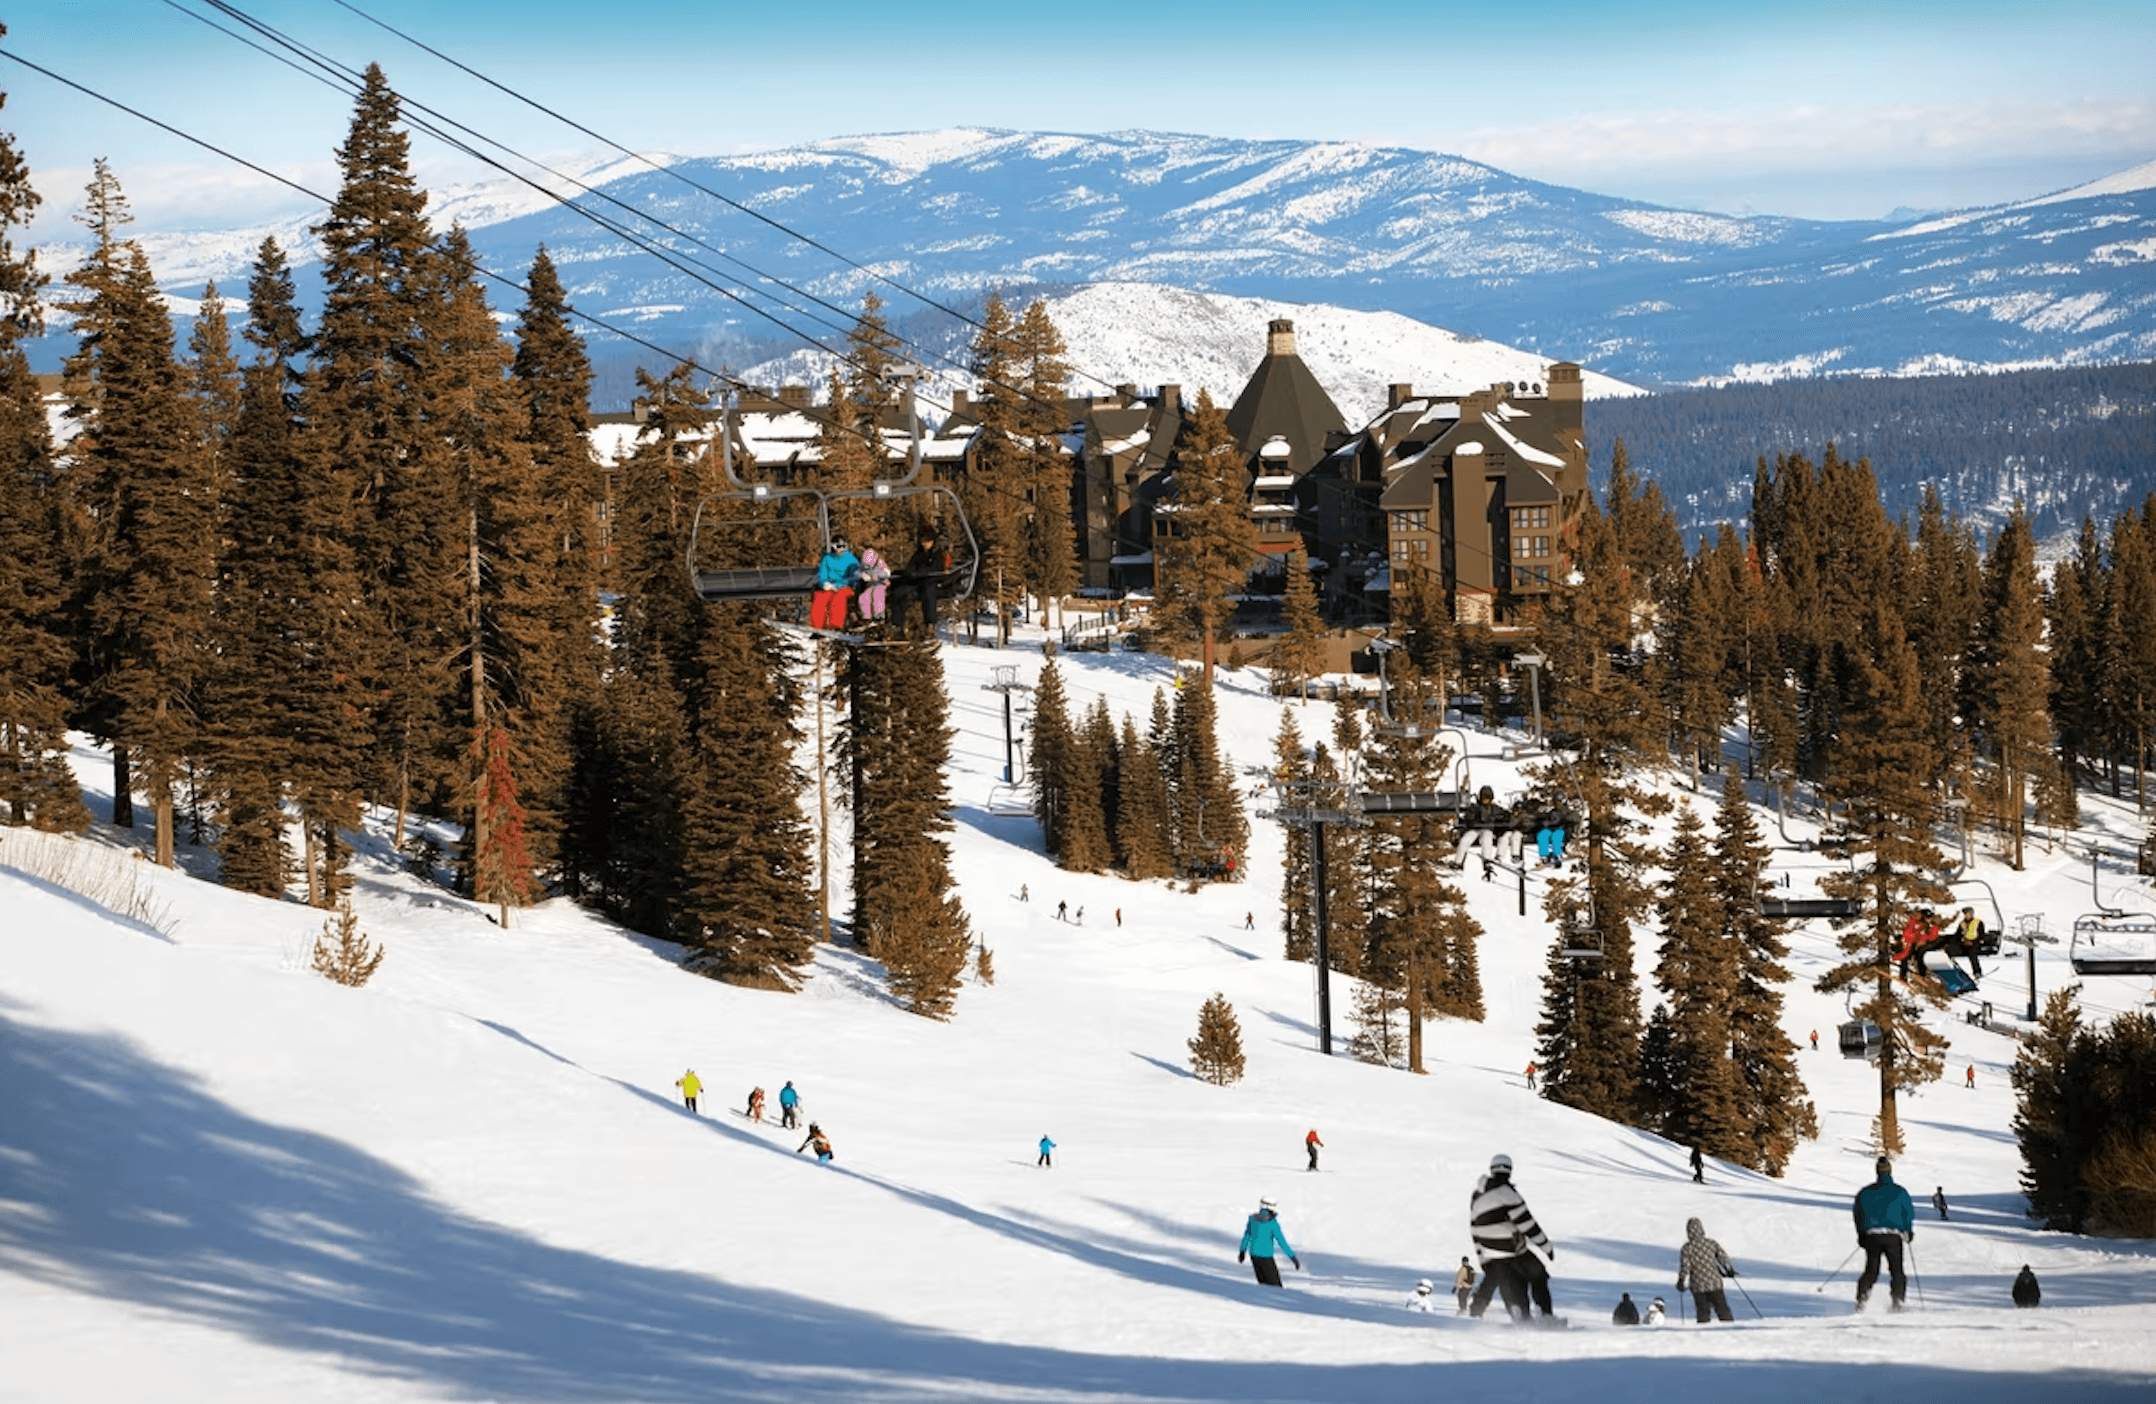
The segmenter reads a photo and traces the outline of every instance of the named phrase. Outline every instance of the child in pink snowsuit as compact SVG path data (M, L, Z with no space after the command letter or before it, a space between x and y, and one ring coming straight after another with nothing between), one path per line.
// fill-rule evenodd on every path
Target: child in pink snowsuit
M856 577L857 585L856 607L863 621L882 620L886 613L888 585L891 575L890 567L873 547L865 547L861 554Z

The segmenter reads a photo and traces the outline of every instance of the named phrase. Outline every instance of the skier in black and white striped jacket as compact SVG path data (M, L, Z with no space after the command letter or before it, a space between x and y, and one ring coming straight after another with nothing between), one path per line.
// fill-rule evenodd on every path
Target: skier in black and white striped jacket
M1530 1318L1529 1298L1545 1320L1553 1316L1548 1274L1542 1254L1554 1259L1554 1249L1511 1181L1512 1165L1509 1155L1494 1156L1488 1173L1477 1185L1471 1198L1470 1231L1485 1274L1470 1307L1470 1315L1481 1317L1493 1292L1501 1294L1508 1311L1516 1320Z

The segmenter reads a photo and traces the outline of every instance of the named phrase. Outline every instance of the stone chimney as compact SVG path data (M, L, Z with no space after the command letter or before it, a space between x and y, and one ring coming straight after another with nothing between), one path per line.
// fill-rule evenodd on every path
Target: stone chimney
M1557 428L1578 434L1583 428L1583 391L1582 368L1576 363L1554 363L1548 368L1547 393L1553 410L1552 420Z
M1268 323L1267 356L1292 356L1297 354L1292 320L1277 317Z
M969 414L971 409L971 393L963 389L954 389L952 393L951 412L954 418Z
M1411 383L1393 383L1388 386L1388 409L1396 409L1415 397Z
M1158 404L1167 410L1179 412L1183 400L1180 384L1166 383L1159 387Z

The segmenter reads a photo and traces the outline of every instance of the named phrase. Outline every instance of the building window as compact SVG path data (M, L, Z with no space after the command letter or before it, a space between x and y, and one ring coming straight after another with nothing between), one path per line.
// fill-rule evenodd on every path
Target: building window
M1512 525L1515 531L1546 530L1551 526L1551 509L1547 506L1516 508L1511 511Z
M1547 588L1550 584L1550 568L1546 566L1521 566L1514 568L1514 583L1516 588Z
M1428 509L1409 511L1395 511L1390 514L1392 532L1420 532L1428 530Z
M1396 561L1427 561L1429 554L1429 542L1423 538L1413 540L1396 540L1391 543L1391 558Z

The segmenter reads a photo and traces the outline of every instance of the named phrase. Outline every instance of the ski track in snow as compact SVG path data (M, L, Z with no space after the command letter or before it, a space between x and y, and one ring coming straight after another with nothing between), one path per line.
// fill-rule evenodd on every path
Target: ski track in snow
M949 1025L897 1011L863 956L826 948L799 997L729 988L679 972L669 949L556 900L498 929L474 906L400 870L374 816L354 870L362 926L389 951L372 985L347 991L306 970L321 914L130 863L177 920L168 941L19 872L30 837L0 833L0 1399L667 1401L1422 1401L1446 1395L1665 1402L1703 1389L1741 1400L2148 1398L2156 1375L2156 1282L2148 1246L2039 1232L2021 1215L2007 1039L1954 1022L1947 1080L1904 1100L1922 1307L1903 1316L1851 1316L1850 1244L1849 1195L1869 1177L1873 1074L1832 1052L1842 1002L1809 991L1831 952L1820 930L1795 935L1787 1029L1824 1045L1799 1056L1823 1129L1777 1181L1710 1163L1705 1186L1690 1183L1686 1148L1535 1099L1523 1088L1549 932L1508 882L1463 884L1482 923L1486 1024L1431 1023L1423 1078L1315 1053L1313 972L1279 958L1280 827L1254 818L1249 882L1188 893L1051 868L1032 822L985 813L1003 758L1000 702L981 690L996 663L1038 674L1038 634L1008 652L948 646L956 873L975 931L995 953L996 985L967 984ZM1464 1251L1468 1189L1497 1150L1556 1244L1555 1297L1576 1329L1555 1334L1401 1311L1416 1277L1446 1283ZM1741 1268L1737 1326L1692 1327L1672 1286L1684 1219L1697 1213ZM2008 916L2042 910L2056 933L2092 903L2081 849L2036 847L2026 873L1981 864ZM1123 653L1066 658L1069 704L1145 716L1170 662ZM1237 1006L1250 1071L1227 1090L1197 1083L1184 1067L1199 1004L1217 989ZM1221 675L1222 745L1238 765L1266 763L1281 709L1250 669ZM1275 1197L1306 1270L1267 1293L1233 1260L1237 1233L1260 1194ZM729 1110L791 1078L837 1147L830 1167L793 1153L802 1138ZM1519 788L1498 736L1468 728L1472 783ZM2086 834L2119 847L2136 830L2132 808L2085 794ZM2146 981L2090 979L2083 998L2096 1015L2143 1004ZM1672 1305L1661 1329L1606 1326L1619 1291ZM2020 959L2001 959L1985 986L2002 1011L2024 1002ZM2044 1281L2043 1311L2011 1310L2007 1280L2028 1261ZM1773 868L1803 890L1824 860L1778 847ZM2103 900L2156 908L2148 886L2108 870ZM681 1109L672 1082L693 1065L707 1085L703 1117ZM84 742L78 765L95 805L110 766ZM1320 1175L1302 1171L1301 1136L1314 1125L1327 1143ZM2069 980L2062 944L2037 963L2042 990ZM1296 708L1306 739L1330 731L1330 707ZM1936 1183L1953 1199L1951 1224L1922 1205ZM1336 1039L1345 1043L1349 985L1335 980ZM1032 1166L1042 1133L1059 1142L1053 1171ZM77 848L134 843L104 826Z

